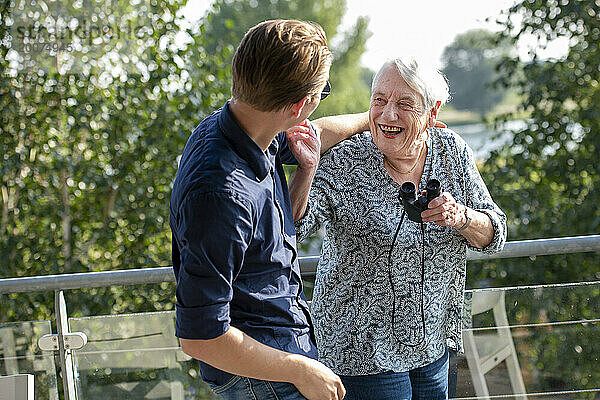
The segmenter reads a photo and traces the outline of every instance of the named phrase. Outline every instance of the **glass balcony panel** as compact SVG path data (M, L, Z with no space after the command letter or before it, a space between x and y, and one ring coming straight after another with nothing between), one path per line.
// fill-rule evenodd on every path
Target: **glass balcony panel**
M600 282L585 282L572 284L468 291L465 314L472 314L472 326L463 331L466 354L458 357L457 398L476 397L476 381L481 379L477 373L478 367L483 372L490 395L507 395L518 392L512 386L518 383L516 378L510 374L516 370L510 355L516 355L518 372L522 379L527 393L536 394L533 398L593 399L596 392L600 392L600 371L599 366L600 353Z
M88 343L84 348L73 352L79 398L87 400L113 398L121 400L158 399L213 399L210 389L201 381L197 362L186 355L180 350L175 333L175 312L157 312L153 313L128 314L77 318L69 318L70 332L84 332L88 338Z
M600 282L582 282L578 283L547 285L543 285L521 288L479 289L466 292L467 304L473 293L493 293L501 291L505 293L505 299L506 313L512 325L569 322L575 320L595 320L600 318ZM495 327L492 312L476 314L473 319L473 328Z
M36 399L45 399L58 400L57 377L54 359L54 352L41 351L38 345L38 339L44 335L51 333L51 321L33 321L29 322L7 323L0 323L0 375L34 374L34 391Z

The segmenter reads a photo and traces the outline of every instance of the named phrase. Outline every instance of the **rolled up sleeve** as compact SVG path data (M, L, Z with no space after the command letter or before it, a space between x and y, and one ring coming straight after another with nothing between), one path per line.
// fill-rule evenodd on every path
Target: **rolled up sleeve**
M230 310L229 305L233 295L232 283L242 267L244 256L252 236L252 215L250 207L231 193L223 192L189 193L179 207L178 222L174 233L180 256L180 267L177 274L176 337L188 339L213 339L225 333L230 327Z

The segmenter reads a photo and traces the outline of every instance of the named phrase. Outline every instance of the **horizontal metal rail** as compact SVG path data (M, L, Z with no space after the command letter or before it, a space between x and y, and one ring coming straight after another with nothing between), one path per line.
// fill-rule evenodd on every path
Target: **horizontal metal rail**
M467 258L469 261L489 259L525 257L562 254L600 251L600 235L590 235L584 236L557 238L542 239L507 242L501 252L493 254L485 254L480 252L468 251Z
M63 290L122 285L131 285L170 282L175 282L172 267L153 267L151 268L55 275L28 277L0 279L0 294L30 292ZM477 260L522 257L563 254L600 251L600 235L530 240L508 242L500 253L490 254L468 251L467 260ZM314 276L319 256L300 257L300 267L304 276Z

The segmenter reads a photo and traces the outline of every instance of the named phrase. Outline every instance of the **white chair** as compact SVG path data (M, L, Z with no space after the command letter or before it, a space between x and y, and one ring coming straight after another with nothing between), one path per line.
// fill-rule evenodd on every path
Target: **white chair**
M517 356L507 318L505 304L505 291L481 291L473 292L472 305L472 316L492 310L496 328L495 332L486 331L476 332L469 330L463 330L463 338L466 356L476 395L481 398L489 399L489 392L485 374L505 361L513 393L523 395L514 397L520 400L527 400L526 392Z

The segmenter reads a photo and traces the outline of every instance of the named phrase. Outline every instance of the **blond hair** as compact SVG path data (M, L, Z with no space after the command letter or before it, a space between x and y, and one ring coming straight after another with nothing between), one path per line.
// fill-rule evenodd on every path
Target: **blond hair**
M233 74L232 95L235 99L244 102L261 111L276 111L286 108L308 96L318 94L321 86L325 83L332 60L332 54L328 48L325 33L319 24L295 20L270 20L258 24L247 32L239 45L234 56L232 70Z

